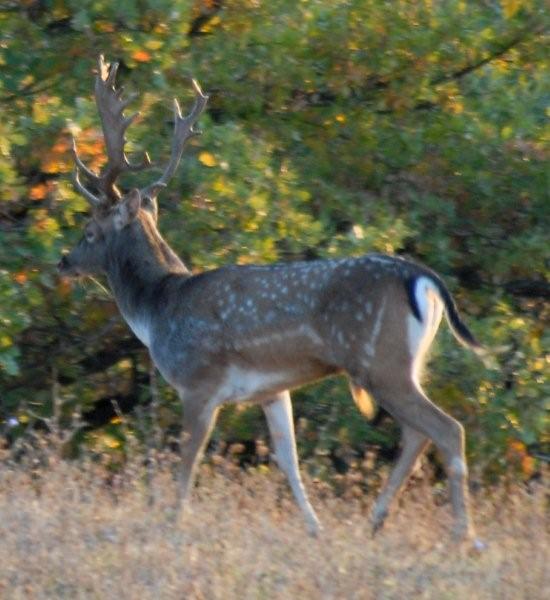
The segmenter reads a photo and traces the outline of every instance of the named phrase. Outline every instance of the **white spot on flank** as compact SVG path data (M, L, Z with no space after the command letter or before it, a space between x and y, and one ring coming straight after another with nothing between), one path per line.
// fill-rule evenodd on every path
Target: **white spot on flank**
M374 356L376 343L380 334L382 323L383 318L385 310L386 298L384 298L376 316L369 342L365 343L365 350L367 354L372 357Z
M302 332L314 343L318 345L322 345L323 341L320 337L314 330L314 329L307 325L302 324L300 328L301 332Z

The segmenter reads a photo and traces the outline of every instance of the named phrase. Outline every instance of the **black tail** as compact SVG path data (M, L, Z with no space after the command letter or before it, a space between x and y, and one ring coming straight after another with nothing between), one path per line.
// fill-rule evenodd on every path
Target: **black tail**
M460 317L456 304L451 294L445 284L436 273L426 269L426 273L412 277L406 282L406 286L410 305L414 315L420 323L422 320L422 316L417 301L415 292L417 280L421 277L426 277L433 282L437 289L444 304L446 317L450 327L457 339L464 345L469 347L475 352L480 355L484 353L484 349Z

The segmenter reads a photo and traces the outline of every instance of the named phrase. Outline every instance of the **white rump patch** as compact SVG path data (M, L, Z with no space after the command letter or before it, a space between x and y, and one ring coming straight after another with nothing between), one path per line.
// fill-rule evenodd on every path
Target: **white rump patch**
M426 353L436 333L441 320L443 307L439 292L433 281L427 277L419 277L415 283L414 295L421 317L420 323L414 314L410 314L407 319L409 351L413 360L413 377L418 380L419 373Z

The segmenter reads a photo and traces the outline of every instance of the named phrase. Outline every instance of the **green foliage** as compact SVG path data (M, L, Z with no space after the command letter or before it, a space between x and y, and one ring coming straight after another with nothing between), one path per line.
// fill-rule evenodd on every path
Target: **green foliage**
M55 378L66 410L85 413L113 395L139 399L148 365L145 353L135 344L106 293L95 284L70 284L57 280L54 266L60 253L79 237L87 205L71 188L70 134L78 136L80 153L96 169L102 162L102 143L92 93L91 72L99 52L121 62L120 82L142 94L136 105L144 114L129 134L131 152L150 151L155 160L164 161L170 148L170 97L177 95L184 106L191 98L189 75L193 75L211 95L208 114L202 119L203 136L193 141L170 188L161 198L161 228L170 242L195 270L226 264L359 254L371 250L410 254L439 271L449 282L469 323L487 345L501 348L498 373L485 370L447 335L440 336L427 386L433 398L463 420L469 433L470 453L480 471L495 476L514 466L527 476L534 470L525 448L540 455L548 441L544 407L548 397L548 338L544 326L547 314L550 213L548 209L548 63L544 52L548 16L543 0L470 3L459 0L382 3L374 0L235 1L57 0L53 2L5 2L0 10L0 338L1 418L49 413ZM389 447L396 442L393 429L376 430L357 415L344 386L328 382L300 393L296 411L305 426L302 450L311 457L345 444L360 452L369 444ZM218 435L252 437L264 433L257 412L226 411ZM179 413L172 390L161 387L162 425L173 425Z

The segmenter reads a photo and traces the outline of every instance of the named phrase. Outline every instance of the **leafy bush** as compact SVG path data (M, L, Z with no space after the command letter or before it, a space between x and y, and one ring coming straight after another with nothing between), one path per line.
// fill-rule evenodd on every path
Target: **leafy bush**
M150 150L154 158L166 157L170 141L170 96L177 95L184 104L190 99L189 74L193 74L211 95L208 114L202 121L204 135L191 146L176 180L161 201L161 230L188 263L198 270L232 262L257 262L354 254L377 250L412 255L439 271L450 284L469 323L486 345L502 347L498 371L487 371L446 336L440 336L427 386L434 400L461 418L469 431L470 453L479 470L493 477L516 466L525 477L537 464L516 456L545 455L544 411L548 396L548 339L545 333L549 224L547 159L548 115L543 91L548 88L548 62L544 53L546 6L541 0L493 3L439 2L392 3L369 0L255 2L124 0L116 3L63 1L8 3L0 10L0 101L3 117L0 126L0 356L1 417L30 421L50 415L57 398L68 421L76 411L95 426L110 421L114 397L125 411L148 399L148 358L121 322L110 298L100 287L58 281L53 267L61 251L78 237L86 206L71 187L70 134L78 134L80 152L94 168L102 163L102 141L91 93L91 70L99 52L121 62L120 80L141 95L142 118L130 135L131 151ZM302 450L312 456L320 445L352 444L360 454L369 445L395 446L395 432L390 428L379 433L355 414L344 387L325 383L301 393L296 412L311 425ZM258 436L258 418L228 413L218 435ZM161 385L159 402L165 427L176 426L178 411L173 392Z

